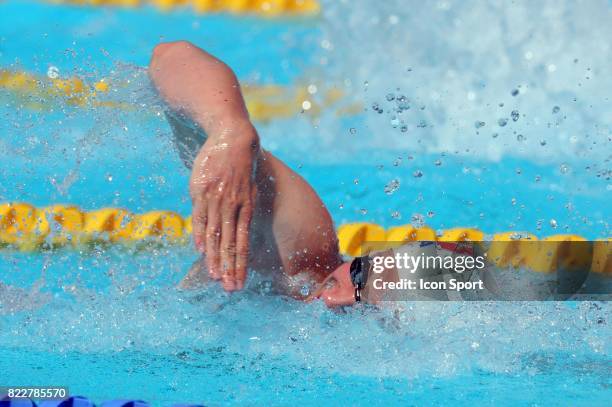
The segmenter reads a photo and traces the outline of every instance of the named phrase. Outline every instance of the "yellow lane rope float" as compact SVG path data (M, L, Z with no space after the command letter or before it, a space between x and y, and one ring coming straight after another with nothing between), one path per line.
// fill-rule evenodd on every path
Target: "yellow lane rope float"
M81 78L76 76L68 78L51 78L22 71L4 70L0 69L0 90L4 90L19 100L23 107L36 110L46 110L55 105L57 100L76 107L102 107L135 110L140 108L129 104L108 100L109 91L123 87L121 83L113 83L108 79L101 79L90 84ZM263 85L243 84L242 87L247 107L252 119L261 122L265 122L274 119L289 118L299 114L306 114L312 117L316 117L324 110L328 110L334 106L337 115L356 114L361 110L361 106L355 105L343 105L339 103L343 95L339 89L332 88L322 91L314 84L295 86Z
M243 14L252 14L266 17L289 16L307 16L319 14L320 6L316 0L147 0L48 0L52 3L86 6L97 6L133 8L149 4L163 11L167 11L181 7L190 7L197 13L220 13Z
M0 207L0 246L26 251L64 247L83 247L89 244L101 243L120 244L128 246L148 243L175 244L186 244L191 233L191 217L184 218L174 211L153 211L142 214L135 214L121 208L107 208L86 212L73 205L55 205L39 209L27 203L2 203ZM515 267L524 266L535 271L546 272L553 271L559 255L589 263L592 271L612 275L612 238L597 240L590 245L566 245L567 242L587 241L584 237L573 235L557 235L546 237L540 240L535 236L527 233L507 232L495 234L489 238L491 242L486 255L500 267ZM355 256L373 247L367 247L374 242L389 242L391 246L411 241L483 241L485 233L475 228L458 228L448 229L439 234L427 226L417 227L410 225L397 226L386 229L379 225L368 223L351 223L340 226L337 231L340 251L343 255ZM576 251L568 255L567 250Z

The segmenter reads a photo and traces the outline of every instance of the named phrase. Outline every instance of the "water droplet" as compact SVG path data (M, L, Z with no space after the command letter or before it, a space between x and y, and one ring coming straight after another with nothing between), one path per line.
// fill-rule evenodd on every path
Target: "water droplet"
M392 194L399 189L400 185L400 181L397 179L393 179L385 186L384 190L385 194L390 195Z
M359 183L359 179L357 178L355 178L353 182L354 182L355 185L358 185Z
M518 95L519 94L519 90L517 89L513 89L511 92L511 94L513 97Z
M355 135L357 133L357 129L355 128L350 128L349 130L350 134Z
M303 296L308 296L310 293L310 287L305 285L303 286L302 286L300 290L300 294Z
M423 176L423 172L420 170L415 170L413 173L413 177L417 178L421 178Z
M417 126L419 128L423 128L427 127L427 122L425 120L421 120L421 122L420 120Z
M517 110L513 110L511 113L511 117L514 122L518 121L520 116L518 111Z
M560 111L560 107L558 106L554 106L552 110L553 115L554 114L556 114Z
M522 170L519 168L518 167L515 171L517 175L521 175L522 174Z
M517 199L513 197L511 200L512 207L513 206L515 206L517 202Z
M51 66L48 68L47 75L50 79L57 79L59 76L59 69L55 66Z
M435 167L436 166L440 166L442 165L442 161L438 159L434 162Z
M401 219L401 214L400 212L396 210L391 213L391 217L395 219Z
M550 226L554 229L558 228L557 227L557 221L555 219L551 219L549 223L550 223Z
M364 208L360 209L361 216L362 215L366 215L367 213L367 209Z
M506 118L499 118L498 121L498 125L501 127L507 126L506 125L508 121L508 119Z
M402 133L403 132L404 133L408 131L408 129L407 125L402 125L400 129Z
M534 182L539 182L541 180L541 176L540 175L536 175L534 180L536 181Z
M425 219L423 215L418 213L411 215L411 224L415 227L419 228L424 226L425 224Z
M500 135L497 133L493 133L492 136L492 138L496 138Z
M522 134L518 134L516 137L517 141L521 142L525 140L525 138Z
M113 175L109 173L109 174L106 175L106 178L108 182L112 182L113 180Z
M339 209L344 209L344 204L340 203L339 205Z
M476 129L478 129L484 127L486 123L482 121L476 121L474 125Z
M398 166L402 163L402 159L403 158L399 157L398 158L394 160L393 165L393 166L397 167Z
M435 216L435 212L433 211L428 211L427 215L429 218L433 218Z
M386 100L389 101L393 101L395 99L395 95L392 93L388 93L386 96Z
M567 174L570 170L570 166L565 163L564 163L560 165L559 169L562 174Z

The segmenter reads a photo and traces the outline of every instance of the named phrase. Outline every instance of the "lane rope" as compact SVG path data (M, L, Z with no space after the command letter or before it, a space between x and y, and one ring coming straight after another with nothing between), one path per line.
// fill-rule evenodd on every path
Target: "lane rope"
M311 16L316 15L320 12L320 4L315 0L47 0L52 4L98 7L113 7L134 8L147 5L153 6L162 11L170 11L174 9L191 7L196 14L210 13L226 13L238 15L245 14L251 14L263 17Z
M0 69L0 89L20 100L20 107L42 111L47 110L61 103L71 106L85 108L89 107L112 108L124 110L139 110L143 107L109 99L112 91L121 89L125 84L105 78L89 83L77 76L65 78L52 78L23 71ZM248 111L252 119L259 122L266 122L276 119L289 118L299 114L304 114L310 117L317 117L325 110L334 109L337 116L357 114L362 110L362 106L355 103L351 104L341 103L343 92L339 89L332 87L324 89L314 84L289 86L273 85L259 85L246 83L241 85Z
M158 210L137 214L121 208L104 208L86 212L73 205L55 205L39 208L27 203L10 202L0 204L0 247L25 251L35 251L63 247L82 248L95 243L118 244L128 246L144 246L154 244L187 244L192 231L191 217L184 217L174 211ZM523 232L503 232L488 236L480 229L459 227L447 229L439 233L427 226L417 227L410 225L397 226L386 229L377 224L361 222L342 225L337 230L340 254L353 257L371 249L377 242L388 242L396 245L411 241L477 241L490 240L491 244L488 253L489 259L493 259L498 266L527 267L535 271L548 272L554 270L558 256L568 256L566 242L586 242L586 238L576 235L562 234L545 237L539 240L535 235ZM571 261L589 262L592 271L612 275L612 237L595 241L590 245L577 245L572 247L586 247L587 251L568 254ZM541 246L524 242L543 242Z

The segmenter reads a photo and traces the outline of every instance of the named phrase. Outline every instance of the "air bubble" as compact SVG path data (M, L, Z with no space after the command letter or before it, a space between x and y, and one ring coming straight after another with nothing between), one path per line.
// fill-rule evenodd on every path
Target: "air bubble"
M511 117L514 122L518 121L520 116L518 111L517 110L513 110L511 113Z
M511 94L513 97L518 95L519 94L519 90L517 89L513 89L511 92Z
M558 106L554 106L552 110L553 115L554 114L556 114L560 111L560 107Z
M501 127L507 126L506 125L508 121L508 119L506 118L499 118L498 121L498 125Z

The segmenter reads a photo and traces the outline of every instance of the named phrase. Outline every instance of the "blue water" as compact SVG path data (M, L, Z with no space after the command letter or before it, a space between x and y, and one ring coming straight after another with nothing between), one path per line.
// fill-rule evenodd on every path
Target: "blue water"
M47 110L31 110L0 90L0 201L24 201L41 206L65 201L89 209L115 205L137 212L165 208L189 215L188 174L171 147L166 123L157 115L159 104L139 67L146 66L151 48L160 40L189 39L229 62L243 82L337 86L364 109L357 115L339 117L331 110L316 118L306 115L257 125L264 145L306 177L322 197L337 224L363 220L388 226L425 223L437 229L471 225L489 233L520 229L541 236L570 232L590 238L610 236L610 84L606 69L612 51L605 46L611 28L598 23L612 12L606 1L577 6L562 2L543 2L542 10L524 3L482 5L447 2L405 9L390 1L384 5L327 3L321 18L276 20L220 16L195 16L187 9L165 14L150 8L131 10L83 8L8 1L0 4L0 68L21 69L43 75L54 65L64 77L107 78L130 85L113 93L112 99L142 106L137 112L73 107L55 99ZM495 405L535 404L606 405L610 397L610 305L606 303L407 303L401 312L358 308L336 314L320 304L303 304L268 292L253 280L247 292L228 296L215 286L198 293L182 293L173 288L197 256L190 247L160 247L144 250L100 247L86 252L0 253L0 292L0 384L64 385L97 401L118 397L143 398L157 405L188 401L219 405L236 404L307 405L472 404ZM506 28L489 34L498 42L474 41L483 35L454 21L481 21L485 19ZM394 114L400 94L411 99L409 110ZM550 32L570 49L551 46ZM395 179L400 187L389 195L384 188ZM511 119L512 110L521 112L518 122ZM501 128L497 121L506 116L510 122ZM547 9L549 21L537 21ZM572 14L582 16L569 25Z

